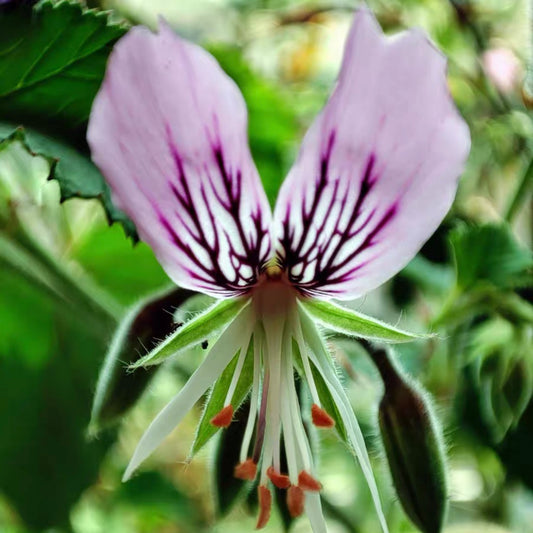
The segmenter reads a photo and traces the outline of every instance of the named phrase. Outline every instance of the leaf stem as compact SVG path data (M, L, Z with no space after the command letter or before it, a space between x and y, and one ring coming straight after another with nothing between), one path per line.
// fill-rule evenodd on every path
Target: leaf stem
M526 169L513 195L505 213L505 220L511 224L512 224L520 209L527 198L530 191L533 187L533 159L532 159Z

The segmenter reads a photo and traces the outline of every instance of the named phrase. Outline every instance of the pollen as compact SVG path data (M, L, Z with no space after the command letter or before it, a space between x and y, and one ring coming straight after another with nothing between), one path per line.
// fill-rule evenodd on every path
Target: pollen
M276 264L272 264L268 266L267 267L265 271L266 276L271 279L279 279L284 271Z
M299 486L293 485L288 488L287 494L287 506L291 517L295 518L301 515L304 511L305 495L303 490Z
M228 427L232 421L234 410L231 404L226 406L217 414L210 420L211 424L217 427L224 428Z
M335 426L335 422L329 414L315 403L312 406L311 411L312 417L312 421L315 426L319 428L331 428Z
M259 513L258 520L256 525L256 529L260 529L266 526L269 520L271 511L272 500L272 496L270 491L267 487L263 485L259 485L258 488Z
M236 465L234 469L234 477L239 478L237 479L247 480L251 481L255 479L257 472L257 464L250 457L244 461Z
M322 487L321 483L305 471L301 471L298 477L298 485L301 489L309 491L320 491Z
M271 465L267 471L267 475L273 484L278 488L283 489L287 489L290 485L290 480L288 476L284 474L277 472Z

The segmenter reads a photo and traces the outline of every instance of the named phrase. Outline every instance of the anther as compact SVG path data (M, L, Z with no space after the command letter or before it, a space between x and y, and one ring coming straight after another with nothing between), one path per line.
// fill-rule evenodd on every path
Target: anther
M264 485L259 485L258 488L259 513L258 520L256 525L256 529L260 529L266 526L269 520L271 511L272 497L270 490Z
M315 403L314 402L311 409L312 421L315 426L321 428L331 428L335 426L335 422L329 414Z
M303 470L299 473L298 480L298 485L301 489L309 491L320 491L322 487L321 483L318 481L308 473Z
M273 484L278 488L283 489L287 489L290 485L290 480L288 476L280 473L275 470L271 465L267 470L267 475Z
M295 518L301 515L304 511L305 495L302 489L298 486L292 484L287 491L287 506L291 517Z
M257 465L250 457L243 462L236 465L234 469L234 477L244 480L249 480L251 481L255 479L257 472Z
M232 421L234 411L231 404L226 406L216 415L210 420L211 424L217 427L225 428L229 426Z

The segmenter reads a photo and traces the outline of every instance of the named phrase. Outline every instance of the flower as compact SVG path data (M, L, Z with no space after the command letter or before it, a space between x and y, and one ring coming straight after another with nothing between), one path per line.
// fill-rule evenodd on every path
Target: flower
M509 94L513 92L521 76L521 65L519 60L511 49L503 47L491 48L485 51L482 56L482 64L486 74L499 91L505 94Z
M239 90L207 52L175 35L162 21L157 35L142 27L133 28L115 47L91 113L88 134L93 159L110 185L117 204L134 220L141 238L150 245L167 273L178 285L214 296L220 301L172 335L140 362L152 365L203 339L207 329L223 331L180 393L162 410L142 437L125 474L125 480L161 442L223 372L235 361L233 375L211 423L219 428L229 425L239 402L236 391L245 362L253 365L249 414L235 475L244 479L259 479L259 528L269 521L272 485L287 489L288 508L295 517L305 509L315 532L327 531L320 507L319 484L301 412L308 412L315 427L330 428L336 425L359 460L371 492L384 532L387 528L362 434L315 321L344 333L392 341L410 340L414 336L334 304L330 299L354 299L383 283L404 266L436 229L452 203L470 143L468 129L454 107L446 85L446 61L420 31L410 31L391 38L384 37L372 14L365 8L357 12L348 37L338 82L329 100L305 136L300 152L280 191L273 217L248 147L246 108ZM310 409L296 391L294 372L306 381L311 399ZM281 472L281 455L287 456L287 472Z

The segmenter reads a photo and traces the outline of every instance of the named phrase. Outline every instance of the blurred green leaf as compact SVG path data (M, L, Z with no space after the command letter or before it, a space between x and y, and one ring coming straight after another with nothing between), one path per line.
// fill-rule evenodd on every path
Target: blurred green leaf
M0 434L0 490L28 527L38 530L68 526L70 510L85 489L96 481L101 461L114 437L112 433L106 433L97 441L88 443L85 437L85 428L88 423L89 406L99 361L98 354L103 353L105 341L100 335L96 336L71 310L67 314L62 306L46 297L20 280L0 270L0 321L3 325L0 332L0 385L2 392L0 407L0 424L4 429Z
M146 515L146 521L153 524L155 528L162 527L161 518L166 518L170 525L178 524L181 531L195 533L199 531L205 523L205 519L193 499L160 474L156 472L141 472L127 483L122 484L116 493L114 500L118 503L126 504L133 507L139 515Z
M460 226L451 233L450 239L455 259L458 286L464 290L469 289L478 284L485 282L503 288L516 286L527 281L527 270L533 266L533 252L519 245L507 225L488 224L481 226Z

